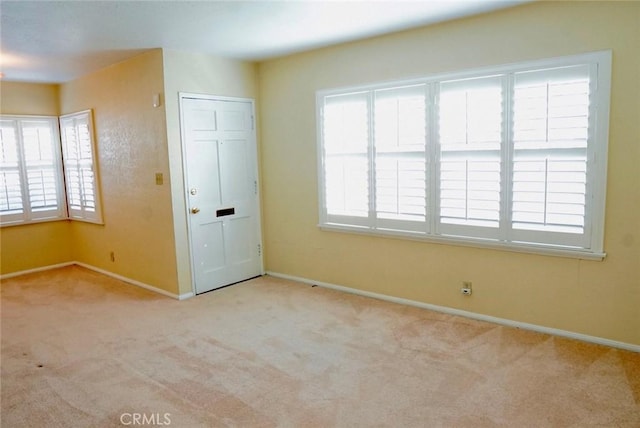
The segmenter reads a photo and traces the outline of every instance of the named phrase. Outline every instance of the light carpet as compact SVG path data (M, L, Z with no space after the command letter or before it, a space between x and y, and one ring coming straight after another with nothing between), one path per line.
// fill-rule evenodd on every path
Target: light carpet
M70 267L8 279L2 282L1 397L2 427L107 427L136 426L134 418L148 426L201 427L640 427L640 354L409 307L265 276L184 301L174 300L79 267Z

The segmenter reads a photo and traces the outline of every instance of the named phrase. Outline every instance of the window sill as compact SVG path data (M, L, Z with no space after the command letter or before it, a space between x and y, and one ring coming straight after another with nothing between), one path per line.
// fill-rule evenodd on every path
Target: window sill
M17 221L0 223L0 228L14 227L19 226L26 226L36 224L48 223L55 222L68 221L69 219L65 217L57 218L49 218L41 219L26 221Z
M603 252L592 252L587 250L574 248L548 245L504 242L486 239L465 238L453 236L436 236L412 233L408 232L385 230L373 230L367 227L348 226L337 224L318 224L319 228L324 231L348 233L356 234L426 242L440 244L492 249L502 251L561 257L595 261L603 261L607 254Z
M26 221L18 221L12 222L0 223L0 229L22 226L26 226L38 224L67 221L68 222L79 222L92 224L99 225L104 225L104 221L97 221L85 219L64 217L65 218L52 218L33 220L25 222Z

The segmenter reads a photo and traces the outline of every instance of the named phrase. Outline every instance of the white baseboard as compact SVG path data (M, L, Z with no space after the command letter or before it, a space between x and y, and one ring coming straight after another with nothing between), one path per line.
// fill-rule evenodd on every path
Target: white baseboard
M186 293L179 295L167 291L121 275L87 264L81 262L73 261L74 262L69 262L52 265L1 275L0 280L11 278L31 273L39 272L74 265L80 266L85 268L139 287L167 296L179 300L184 300L194 296L193 292Z
M179 300L184 300L193 296L192 292L180 295L172 293L167 291L150 285L106 270L90 265L80 262L73 262L77 265L85 268L105 275L142 288Z
M66 262L57 264L40 267L31 269L0 275L0 281L3 280L23 275L33 273L45 271L65 267L70 266L76 264L75 262Z
M266 274L275 277L294 281L302 283L316 285L335 290L391 302L430 310L434 311L497 324L512 327L583 341L631 351L640 353L640 345L632 344L584 334L527 323L451 308L372 292L347 287L338 285L280 273L267 270Z

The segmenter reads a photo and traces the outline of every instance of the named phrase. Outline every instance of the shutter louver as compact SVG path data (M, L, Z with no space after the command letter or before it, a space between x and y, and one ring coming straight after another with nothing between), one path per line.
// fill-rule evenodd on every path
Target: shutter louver
M0 211L7 214L19 214L23 213L22 195L20 177L18 171L7 171L5 170L0 173L0 190L2 194L0 198Z
M563 68L515 74L513 110L513 131L514 147L513 164L512 229L519 230L584 235L585 229L587 182L587 149L589 134L589 93L590 83L588 66L575 66ZM545 237L545 243L553 238ZM565 236L561 242L569 242Z
M24 116L4 116L0 128L1 157L0 162L0 213L3 224L10 224L64 218L65 212L63 193L61 185L63 180L60 165L59 138L57 130L57 119L48 117Z
M40 211L57 210L59 206L58 171L57 161L53 151L55 142L50 127L43 128L41 123L24 121L22 123L23 147L26 169L29 203L32 211L36 212Z
M90 110L79 113L63 116L60 121L61 125L63 154L69 212L71 218L95 222L101 222L101 217L98 207L98 201L96 175L95 171L96 167L94 156L91 115Z
M0 211L3 215L22 214L23 210L22 190L20 177L18 144L15 121L3 120L0 125Z
M27 173L30 204L33 211L38 211L54 209L58 207L56 178L54 169L47 170L42 168L34 171L29 171Z
M374 134L375 158L375 208L378 228L424 231L426 218L426 107L425 102L426 84L407 87L375 91L374 116L375 129Z
M460 234L490 237L500 225L502 121L503 109L502 81L500 77L483 78L440 83L439 116L440 195L439 199L441 231L446 234ZM473 232L468 227L482 228ZM457 226L464 226L464 230Z
M358 217L362 219L367 219L369 215L369 163L368 158L369 116L368 97L366 93L357 93L330 97L326 97L323 114L323 120L325 184L325 193L327 213L336 222L341 223L340 217ZM363 225L365 221L351 220Z

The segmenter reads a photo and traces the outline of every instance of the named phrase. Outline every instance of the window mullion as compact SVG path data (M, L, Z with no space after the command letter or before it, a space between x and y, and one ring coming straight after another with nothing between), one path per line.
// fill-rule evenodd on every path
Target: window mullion
M591 196L585 199L585 225L584 223L585 233L589 236L590 248L593 248L595 242L602 242L602 231L601 226L594 223L593 218L604 218L604 205L601 212L594 198L599 194L605 194L605 188L600 188L602 185L602 181L593 178L604 175L605 177L607 172L597 173L598 169L606 171L606 160L602 166L597 163L606 159L606 151L603 152L602 159L598 159L597 155L599 151L598 145L596 144L597 120L598 115L607 114L598 108L601 103L596 100L600 97L598 84L599 80L598 75L600 71L597 64L591 64L589 70L590 85L589 86L590 99L589 106L589 129L587 149L587 163L586 194Z
M59 174L61 181L61 185L59 191L61 199L61 203L63 207L63 216L68 219L70 216L70 210L69 195L67 187L67 181L66 166L64 161L62 136L63 130L61 122L58 116L57 125L58 135L59 157L59 161L58 159L60 169Z
M376 154L375 139L375 114L374 91L369 91L367 97L368 127L368 149L367 151L369 170L369 227L373 229L377 228L376 203L376 181L375 158Z
M436 125L435 114L436 110L435 103L435 83L426 84L425 109L425 123L427 128L425 134L425 193L425 215L426 223L425 228L427 234L432 234L435 229L434 221L435 217L434 207L435 205L435 177L434 173L435 165L435 139Z
M511 73L503 77L503 134L501 152L502 171L501 190L500 239L503 241L510 241L510 234L512 218L512 201L513 153L513 99L514 75Z
M20 177L21 199L22 197L23 218L27 221L32 220L32 211L30 202L29 191L28 171L24 148L23 127L21 121L17 120L15 121L18 161L18 168Z
M430 234L435 235L439 233L439 213L440 209L439 204L440 197L439 172L440 169L439 164L440 160L439 155L439 84L435 82L430 85L431 94L430 117L431 123L429 151L430 159L430 183L429 187L430 191L429 211L430 222L429 226Z
M64 164L62 156L62 145L60 124L58 119L51 123L53 139L52 146L55 161L54 168L57 183L58 183L56 192L59 214L63 218L68 218L68 207L66 195L66 184L64 174Z

